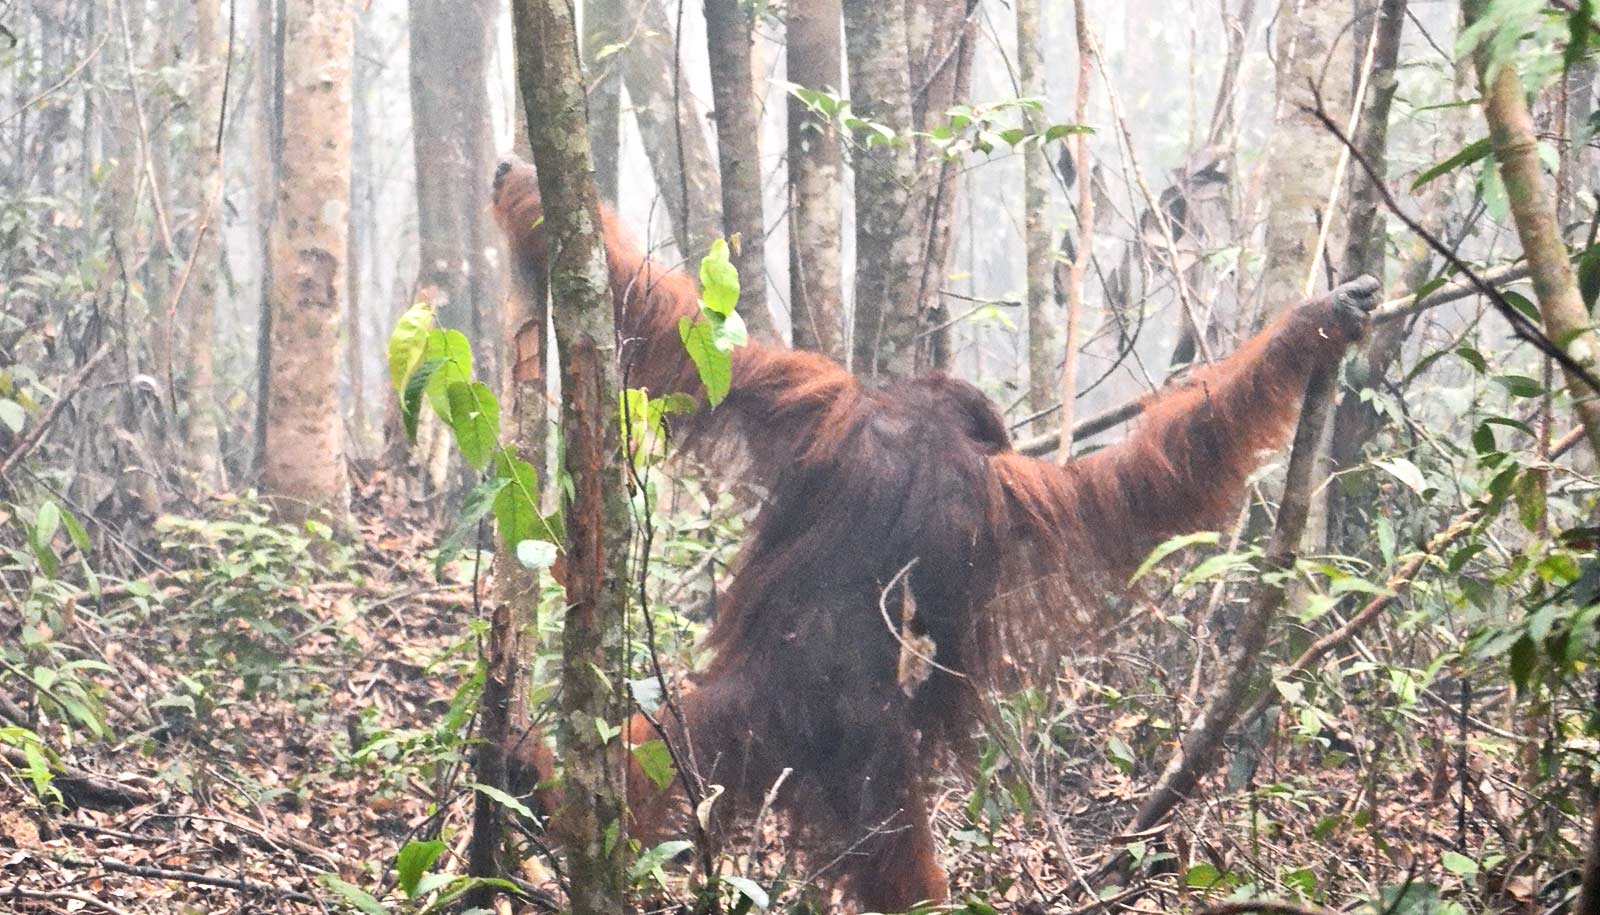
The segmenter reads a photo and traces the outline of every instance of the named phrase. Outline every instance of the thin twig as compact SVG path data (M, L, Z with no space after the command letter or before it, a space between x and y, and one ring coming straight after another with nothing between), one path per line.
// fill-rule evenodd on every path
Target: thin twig
M110 36L106 35L102 37L90 53L60 80L28 100L14 111L0 120L0 126L5 125L65 86L80 74L91 61L100 53Z

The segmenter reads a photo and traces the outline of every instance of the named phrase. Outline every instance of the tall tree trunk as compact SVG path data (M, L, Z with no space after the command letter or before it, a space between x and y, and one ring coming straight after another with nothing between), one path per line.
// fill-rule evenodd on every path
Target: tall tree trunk
M969 96L974 52L973 29L976 0L958 4L949 0L907 0L907 22L913 122L918 131L927 132L943 123L947 109ZM922 248L913 312L916 319L915 337L896 346L914 346L916 370L946 370L950 357L949 334L942 294L953 237L956 185L960 170L958 162L941 160L935 168L930 167L936 151L924 137L917 138L914 166L919 170L931 169L931 185L913 190L913 205L918 208L917 229Z
M352 457L365 456L368 443L364 367L365 347L363 329L363 279L369 275L371 260L371 231L376 221L376 204L374 194L372 143L372 99L378 70L369 7L357 13L354 23L352 82L351 204L348 222L348 260L345 334L346 366L349 382L348 414L350 419L348 448Z
M750 7L739 0L704 0L722 190L722 225L731 245L737 237L732 259L740 278L740 310L753 338L767 342L778 341L766 302L765 233L763 214L759 142L760 124L755 105L751 53L753 23L744 11Z
M612 0L584 0L584 21L586 30L583 51L588 77L588 117L597 191L601 200L615 207L618 203L622 79L618 58L607 40L618 24L605 22L604 16L616 7ZM516 133L516 143L526 143L525 125L521 125L523 107L518 86L518 111L514 116L520 126ZM531 154L518 149L518 156L530 158Z
M628 587L629 500L620 483L624 472L616 412L619 394L614 319L585 123L584 84L578 71L574 25L567 0L514 0L519 80L523 86L551 259L548 276L553 301L562 307L553 322L562 371L565 466L572 483L565 500L567 613L564 626L561 688L563 756L568 799L570 898L574 915L611 915L624 910L626 838L622 787L594 721L623 722L618 666Z
M839 138L831 120L814 115L805 103L791 94L787 99L789 212L790 310L794 346L814 350L845 363L842 272L843 157ZM843 89L841 15L840 0L789 0L786 49L788 81L805 88L836 93Z
M1027 352L1028 358L1028 407L1035 412L1044 411L1054 403L1057 394L1051 357L1053 286L1053 268L1049 226L1046 215L1049 168L1042 146L1030 143L1023 151L1023 230L1026 259ZM1017 59L1021 96L1028 98L1045 97L1043 62L1039 46L1039 0L1015 0ZM1024 120L1030 130L1037 130L1041 120L1029 114Z
M1379 428L1380 416L1373 404L1355 393L1379 385L1404 341L1406 322L1392 321L1375 328L1366 343L1354 348L1343 378L1350 391L1336 407L1329 447L1334 472L1359 465L1366 445ZM1356 142L1362 155L1382 177L1387 171L1388 120L1397 85L1395 70L1408 0L1384 0L1377 14L1381 16L1369 89ZM1341 263L1346 274L1384 276L1387 233L1380 190L1361 167L1351 171L1348 239ZM1328 488L1329 547L1348 550L1366 537L1366 525L1348 526L1352 507L1371 501L1347 490L1355 481L1344 476ZM1436 200L1424 210L1441 223L1448 208L1448 200ZM1407 276L1409 289L1420 285L1423 277ZM1419 259L1424 276L1430 260L1425 254ZM1450 187L1447 180L1436 182L1440 190Z
M352 22L349 7L326 0L285 0L283 125L284 147L297 152L282 159L272 240L273 311L264 486L282 517L296 518L324 508L342 522L347 514L349 497L337 387L350 181L350 69L352 57Z
M878 137L863 137L855 152L856 273L851 367L860 375L910 375L914 367L913 343L917 331L918 261L923 252L912 191L916 168L915 148L904 136L913 126L905 0L851 1L843 9L850 81L850 95L855 113L865 120L885 125L897 134L893 141L874 142Z
M261 275L256 351L256 409L254 427L254 467L264 470L267 459L268 419L272 372L272 332L274 308L272 240L276 217L283 133L285 23L279 0L258 0L256 11L256 74L260 119L256 127L256 145L252 154L258 210Z
M1323 108L1342 121L1351 108L1351 73L1370 28L1347 27L1352 16L1351 0L1282 0L1277 17L1277 112L1268 148L1264 193L1266 225L1265 249L1266 263L1261 282L1261 301L1269 317L1304 300L1307 278L1327 202L1329 180L1334 173L1341 146L1302 106L1314 104L1310 87L1315 86Z
M1486 47L1478 48L1476 60L1492 146L1522 247L1531 267L1531 277L1546 335L1581 365L1593 369L1600 354L1590 320L1569 261L1567 248L1557 223L1553 198L1544 185L1537 138L1520 78L1512 65L1492 68ZM1600 396L1573 372L1567 371L1567 381L1592 450L1600 456ZM1484 0L1467 0L1463 7L1469 22L1475 21L1484 8Z
M480 360L497 351L498 321L486 320L499 294L493 267L484 254L492 232L483 202L493 167L489 132L487 70L495 7L487 0L411 0L410 72L418 203L419 273L418 296L434 304L440 325L466 332Z
M197 133L197 183L201 193L190 281L180 309L187 336L188 409L187 464L202 486L214 492L225 488L215 392L214 337L216 302L219 289L222 219L223 161L218 132L222 108L223 75L228 65L226 43L220 31L220 0L197 0L196 34L199 58L204 67Z
M670 216L681 255L694 264L706 253L712 240L721 234L719 176L702 128L703 122L680 63L675 61L675 28L660 0L594 0L588 8L595 31L591 47L624 46L611 60L620 71L664 207Z

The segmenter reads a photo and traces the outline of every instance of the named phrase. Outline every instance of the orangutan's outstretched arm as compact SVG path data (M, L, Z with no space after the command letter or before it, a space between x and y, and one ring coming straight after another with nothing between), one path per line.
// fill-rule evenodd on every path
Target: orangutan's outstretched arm
M1282 445L1297 415L1310 374L1339 360L1348 344L1361 337L1380 288L1376 280L1364 276L1294 308L1222 361L1200 369L1183 385L1155 395L1143 412L1138 429L1126 441L1060 467L1009 452L995 457L995 469L1010 505L1039 537L1059 539L1073 553L1091 549L1107 571L1128 571L1164 539L1221 522L1237 505L1245 480L1258 465L1261 451Z

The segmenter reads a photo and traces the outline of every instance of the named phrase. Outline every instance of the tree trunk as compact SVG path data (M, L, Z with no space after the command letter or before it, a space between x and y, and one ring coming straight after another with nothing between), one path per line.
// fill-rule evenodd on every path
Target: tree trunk
M778 342L766 301L765 242L759 148L760 125L756 110L751 65L752 25L740 0L705 0L705 13L722 189L722 222L724 233L734 245L732 259L740 278L740 311L753 338L765 342Z
M693 264L708 251L710 242L721 234L719 177L702 126L703 122L679 61L675 63L675 28L660 0L594 0L589 8L595 32L590 47L626 45L606 62L619 69L662 202L671 218L681 255Z
M1051 355L1053 287L1053 260L1050 248L1050 228L1046 218L1049 167L1042 146L1031 144L1023 150L1023 230L1026 261L1027 352L1028 356L1028 407L1036 413L1048 409L1055 401L1057 392ZM1039 0L1016 0L1014 6L1016 17L1017 64L1021 96L1029 98L1045 97L1043 63L1039 47ZM1029 115L1025 121L1031 131L1037 130L1040 119Z
M918 137L914 165L919 172L932 168L932 185L914 189L912 199L917 209L917 232L923 249L917 275L916 299L910 306L916 319L915 336L906 342L896 341L896 347L914 346L916 370L946 371L950 358L949 335L942 294L953 237L953 221L957 179L961 170L958 162L941 160L935 169L931 165L936 151L926 139ZM918 131L930 131L944 122L946 110L970 95L974 49L972 34L976 2L957 3L946 0L907 0L908 51L910 60L913 122Z
M227 66L227 46L220 32L220 0L199 0L196 6L197 51L206 71L202 74L197 137L197 184L200 189L200 220L196 229L191 277L180 308L187 337L188 411L187 464L203 487L214 492L225 488L215 393L214 330L221 261L223 161L217 133L222 107L222 75Z
M264 469L267 461L268 417L271 382L272 332L274 301L272 240L276 217L283 130L284 48L285 24L278 0L259 0L256 11L256 76L260 118L256 130L256 143L253 154L260 235L260 293L256 348L256 411L254 419L254 467Z
M500 289L486 252L494 232L484 202L493 167L488 112L487 70L495 6L484 0L411 0L410 72L418 204L419 274L417 279L418 297L434 304L439 325L465 332L480 363L498 353L498 320L493 320ZM482 373L496 390L498 377L492 368Z
M608 37L617 24L605 22L607 0L585 0L584 5L586 31L583 50L585 64L590 80L588 87L588 122L594 165L596 186L600 199L614 207L618 205L622 81L618 57L608 46ZM518 86L517 111L513 116L520 126L515 132L518 145L526 142L526 125L522 123L524 107ZM518 149L517 154L525 159L531 158L531 152Z
M789 204L790 310L794 346L817 351L844 363L847 359L844 343L842 263L843 158L839 138L831 121L814 115L801 100L791 95L787 99ZM840 0L791 0L788 13L786 50L788 81L805 88L836 93L843 89Z
M1545 187L1537 147L1537 138L1520 79L1514 67L1504 66L1491 70L1486 48L1479 47L1476 58L1491 143L1522 247L1531 267L1531 277L1543 323L1544 333L1581 365L1592 368L1597 360L1596 338L1569 261L1567 249L1556 220L1553 198ZM1600 399L1577 374L1567 370L1567 381L1592 450L1600 456ZM1482 13L1483 0L1468 0L1463 8L1470 23Z
M914 367L913 343L917 331L918 261L923 252L912 195L916 166L914 146L904 137L913 126L905 0L851 1L843 7L853 109L860 118L889 127L896 135L892 142L865 135L855 153L856 271L851 367L862 376L911 374Z
M1268 318L1306 298L1305 286L1327 201L1329 181L1335 170L1341 147L1301 105L1315 105L1310 87L1316 86L1323 109L1342 121L1351 109L1351 73L1370 28L1346 28L1352 12L1350 0L1283 0L1278 11L1277 40L1277 112L1267 152L1263 199L1266 208L1265 267L1261 280L1261 300Z
M564 627L561 687L563 761L570 837L568 845L572 911L577 915L610 915L624 910L626 837L621 786L595 721L621 724L624 717L617 666L628 591L627 550L630 537L628 496L620 484L624 473L617 420L618 372L614 318L585 124L584 84L578 71L574 26L566 0L516 0L514 7L519 79L524 91L551 258L548 274L552 300L562 307L553 322L562 371L565 467L572 484L565 497L567 614Z
M297 152L281 161L271 253L273 277L270 380L263 487L282 516L297 519L322 508L343 522L349 507L337 386L350 179L350 69L352 57L352 24L348 7L323 0L286 0L282 13L285 24L283 118L284 147Z
M364 457L369 442L364 369L365 346L363 328L363 281L371 269L371 232L376 220L376 205L374 193L372 142L372 97L378 70L368 8L358 13L354 23L352 78L351 204L348 222L348 264L346 290L347 296L345 330L346 368L349 380L348 413L350 418L348 450L352 458Z

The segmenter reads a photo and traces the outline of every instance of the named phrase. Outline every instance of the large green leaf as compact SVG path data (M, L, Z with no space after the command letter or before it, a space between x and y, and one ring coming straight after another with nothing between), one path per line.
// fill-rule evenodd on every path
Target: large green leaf
M401 412L404 427L409 441L415 444L417 427L420 417L421 401L431 379L446 362L441 359L430 359L421 363L407 378L401 400Z
M418 885L423 875L435 862L446 849L445 843L438 840L408 842L399 852L396 863L397 880L401 888L408 898L416 899L417 895Z
M415 304L402 315L395 327L388 342L387 351L389 373L394 390L400 393L411 373L422 360L429 329L433 320L433 310L430 304L420 302Z
M1466 145L1454 154L1423 171L1412 183L1410 190L1414 191L1434 180L1450 172L1483 159L1491 152L1491 144L1489 138L1485 137Z
M729 245L722 239L717 239L713 243L707 256L702 259L700 267L700 277L702 301L706 310L725 317L733 313L738 301L740 292L740 280L736 268L731 264Z
M425 361L442 360L442 364L429 379L425 392L430 404L438 415L449 424L451 415L448 391L454 384L471 382L473 367L470 343L460 331L435 329L428 334L424 355Z
M457 444L468 463L477 471L485 468L497 449L500 431L498 401L488 386L480 382L451 384L447 392L450 422Z
M535 499L537 492L537 474L531 464L501 452L496 457L497 475L507 483L496 492L493 501L493 510L501 538L507 544L517 544L524 540L545 538L540 536L543 530Z
M728 353L717 345L715 330L707 320L692 321L685 316L679 319L680 336L706 390L708 402L714 407L726 397L731 387L731 359Z
M333 873L324 873L317 878L319 882L342 898L346 903L366 915L388 915L387 909L375 898L364 890L345 881Z

